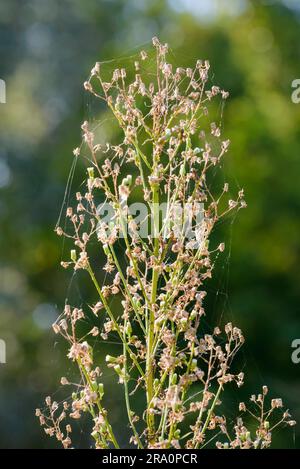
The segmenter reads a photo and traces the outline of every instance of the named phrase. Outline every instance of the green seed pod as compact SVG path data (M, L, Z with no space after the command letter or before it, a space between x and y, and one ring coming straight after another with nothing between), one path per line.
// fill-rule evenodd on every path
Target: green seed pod
M101 400L104 395L104 387L103 383L99 383L98 387L98 391L100 398Z
M124 373L119 364L118 364L114 366L114 369L117 374L121 377L124 377Z
M180 168L180 173L179 171L180 176L184 176L186 173L185 164L182 164Z
M116 363L117 361L118 360L114 357L110 355L106 355L105 360L107 363Z
M190 320L192 321L196 319L197 313L195 310L193 310L190 315Z
M157 390L159 386L160 382L159 379L156 378L153 383L155 391L156 390Z
M75 263L77 262L77 255L76 250L71 250L70 256L72 261Z
M126 333L129 337L130 335L131 337L132 331L131 323L129 321L126 326Z
M195 359L193 359L191 365L191 371L194 371L196 369L197 365L197 360Z
M91 383L92 387L92 390L96 392L98 391L98 385L96 381L92 381Z
M187 328L188 322L186 318L182 318L180 321L182 328L185 329Z
M94 179L94 168L92 167L88 167L90 168L87 168L88 175L90 179Z
M141 305L139 300L137 298L133 297L132 300L133 304L135 308L140 308Z
M270 426L270 423L267 421L265 421L264 424L264 428L267 430L269 430Z
M131 186L132 182L132 175L128 175L122 180L122 184L120 185L127 186Z

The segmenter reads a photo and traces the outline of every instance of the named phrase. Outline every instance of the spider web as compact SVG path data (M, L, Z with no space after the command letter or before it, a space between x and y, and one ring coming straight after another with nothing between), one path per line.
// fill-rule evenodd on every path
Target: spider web
M233 231L238 215L238 213L229 217L217 227L226 238L226 251L218 254L214 262L213 281L206 283L205 289L208 293L209 303L206 313L205 326L212 331L215 326L222 325L229 320L238 326L234 311L231 305L230 296L230 272L232 251ZM88 92L83 92L84 107L83 120L88 121L97 138L97 143L104 143L114 138L114 119L103 104ZM92 303L86 292L82 279L82 274L74 270L67 287L65 304L82 308L85 313L84 321L87 330L96 325L100 328L106 318L99 319L94 316L89 307ZM141 63L141 74L148 75L150 80L153 73L152 68L155 61L155 52L151 52L150 43L143 43L121 56L100 62L102 71L110 77L115 68L133 68L134 61L139 59L139 51L143 48L147 51L149 59L146 66ZM78 188L74 185L75 174L85 184L83 166L78 161L83 157L73 156L65 191L56 226L62 226L65 231L67 226L66 208L75 201L75 193ZM111 334L109 340L102 340L100 336L95 338L93 346L96 357L99 350L102 357L114 347L121 347L121 342L118 336ZM220 185L220 173L223 185L230 177L231 183L231 189L233 193L241 189L239 184L235 177L228 173L226 162L214 172L210 181L212 185L216 179ZM231 398L222 406L229 416L233 416L227 421L234 423L237 405L239 401L238 392L232 389L230 394ZM170 61L176 67L182 66L182 60L191 62L189 66L193 66L198 58L187 54L182 55L170 49ZM221 102L216 112L216 119L219 123L220 128L224 129L226 122L226 117L224 117L225 103ZM239 353L243 370L249 361L250 351L245 347ZM71 248L69 241L62 239L61 260L68 258L68 252ZM85 426L84 422L79 422L79 446L84 443ZM105 368L105 375L104 384L109 383L113 376L115 380L115 373L109 369ZM211 73L209 85L218 85L216 77ZM66 373L66 377L74 375L74 366L70 365ZM84 156L84 164L87 168L92 163L88 156ZM102 286L106 283L108 274L106 272L102 279ZM259 368L252 357L251 361L255 366L260 375ZM61 401L72 401L70 395ZM60 395L61 387L52 396ZM225 136L230 139L230 134ZM230 152L226 158L230 158ZM83 146L82 141L79 146ZM220 243L224 239L219 239Z

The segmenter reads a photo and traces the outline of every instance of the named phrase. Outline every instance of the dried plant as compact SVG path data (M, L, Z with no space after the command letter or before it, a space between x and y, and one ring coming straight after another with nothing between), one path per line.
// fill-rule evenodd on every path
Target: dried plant
M242 189L230 200L227 182L219 192L211 183L211 175L221 165L230 143L221 137L221 126L210 120L210 108L215 100L227 100L228 93L216 86L208 87L210 63L198 60L194 69L174 68L167 61L168 46L154 37L155 72L144 77L142 73L149 58L144 50L134 64L134 77L131 81L124 68L114 70L110 81L104 81L101 64L97 62L84 88L108 105L123 134L122 141L118 145L97 143L95 133L88 122L83 122L83 145L73 151L76 156L82 155L90 160L85 193L77 192L77 207L68 208L66 214L71 230L57 226L57 233L74 241L70 260L62 263L63 267L86 271L95 289L97 300L91 309L95 316L95 326L81 338L80 325L89 312L66 305L63 313L53 326L55 333L60 333L69 344L68 358L77 364L80 372L80 380L70 402L63 402L63 408L48 397L46 401L48 412L37 410L37 415L47 434L56 436L66 449L72 446L70 422L86 413L92 417L92 434L96 448L120 448L105 405L104 387L101 381L102 371L93 356L92 338L99 336L104 340L117 335L122 349L119 356L106 356L107 367L112 369L124 391L124 398L131 434L130 443L140 448L183 448L194 449L208 446L211 442L219 448L264 448L270 446L272 430L283 423L294 425L288 412L274 415L282 406L281 399L271 400L270 409L266 403L267 388L258 396L252 396L251 400L258 412L241 403L239 413L246 412L253 420L248 430L240 415L235 425L227 424L226 417L217 413L223 392L229 383L243 384L244 374L233 371L233 361L244 340L242 332L230 323L222 329L215 327L208 334L204 321L205 281L211 277L216 256L225 249L224 242L213 248L210 236L215 225L231 212L246 206ZM131 202L140 196L146 214L143 219L133 216ZM139 415L132 402L136 392L145 395L145 407ZM102 285L99 280L101 257L105 257L104 271L111 282ZM109 221L101 215L104 206L114 210ZM121 307L113 308L111 297L121 298ZM71 385L66 378L61 378L62 385ZM97 255L93 249L95 242L99 246ZM119 256L120 245L125 256Z

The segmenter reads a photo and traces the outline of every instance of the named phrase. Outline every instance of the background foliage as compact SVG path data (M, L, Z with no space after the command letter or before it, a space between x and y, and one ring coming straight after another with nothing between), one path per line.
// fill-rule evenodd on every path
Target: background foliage
M232 321L244 331L247 341L241 360L248 377L243 393L249 394L268 384L275 396L282 396L296 419L300 422L300 366L291 362L291 341L300 337L299 303L300 211L300 106L291 102L291 82L300 76L300 12L297 0L283 1L133 0L11 0L0 3L0 76L7 82L7 105L0 104L0 337L7 342L7 365L0 365L0 447L48 447L55 444L43 436L34 416L34 409L41 404L44 395L60 393L59 377L70 367L64 358L64 349L49 327L60 311L67 292L85 302L88 295L75 279L70 286L70 274L58 267L64 247L53 231L59 212L73 158L72 149L80 142L80 123L91 116L98 118L82 85L95 61L130 55L135 47L149 42L153 34L170 43L177 65L188 65L197 58L208 58L211 62L215 83L231 91L231 98L225 108L224 125L225 135L233 141L225 172L235 186L244 186L249 207L223 229L230 255L218 265L214 282L209 285L210 293L207 311L211 318L221 317ZM299 430L285 430L274 438L276 447L300 447ZM118 391L108 381L110 403L114 409L112 423L119 420ZM233 415L238 398L234 391L226 403ZM82 168L77 167L73 185L80 184L83 178Z

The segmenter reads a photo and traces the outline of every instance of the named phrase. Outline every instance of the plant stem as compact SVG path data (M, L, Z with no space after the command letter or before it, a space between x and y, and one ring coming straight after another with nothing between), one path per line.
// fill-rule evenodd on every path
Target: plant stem
M127 321L125 318L124 325L124 340L123 345L124 365L124 391L126 407L129 423L136 439L137 444L140 449L144 449L133 421L132 417L132 413L130 403L128 385L127 359L127 351L125 346L126 340L126 331Z
M200 434L202 436L204 435L206 430L208 426L213 412L218 400L220 395L223 388L224 387L220 384L218 389L211 407L208 412L206 420ZM196 449L198 448L200 443L196 443L195 448Z
M149 309L149 317L147 327L147 346L146 369L146 377L147 399L148 410L147 415L148 433L149 441L152 442L154 438L155 430L155 420L154 415L151 411L151 404L154 394L153 383L154 379L153 360L154 331L154 324L155 320L154 309L156 302L157 287L159 275L156 265L153 265L152 274L151 305ZM154 264L158 260L159 250L159 184L153 184L152 187L153 202L152 207L153 207L152 211L154 224Z

